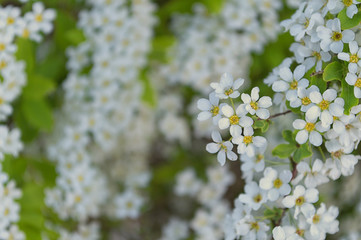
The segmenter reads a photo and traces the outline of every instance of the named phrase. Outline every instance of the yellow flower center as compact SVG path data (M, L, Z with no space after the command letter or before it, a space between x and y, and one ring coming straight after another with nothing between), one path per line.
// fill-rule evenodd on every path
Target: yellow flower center
M233 89L231 88L225 91L225 95L229 96L230 95L233 93Z
M0 63L0 69L4 69L7 65L7 62L3 60L1 60Z
M131 209L133 206L133 202L129 201L126 203L126 205L127 209Z
M299 229L296 230L296 234L297 234L302 237L304 236L304 234L305 230L297 228Z
M0 44L0 51L4 51L6 47L5 44L1 43Z
M237 125L239 122L239 117L236 115L234 115L229 118L231 126L232 125Z
M303 99L302 97L302 104L307 106L308 105L312 102L311 101L308 97L304 97Z
M4 99L0 97L0 106L5 102Z
M210 112L211 112L213 116L214 116L218 115L219 111L219 107L217 106L213 106Z
M320 216L316 214L316 215L313 216L312 221L315 225L316 224L320 222Z
M14 23L15 21L15 19L11 17L8 17L7 20L7 24L10 25Z
M357 81L356 81L354 86L360 88L361 88L361 78L358 78Z
M331 152L331 156L335 158L339 158L338 159L343 155L343 150L339 150L335 152Z
M253 201L254 199L254 202L258 203L262 201L262 196L263 195L259 194L255 196L254 195Z
M317 61L321 60L322 57L320 53L315 51L312 53L312 56L316 57Z
M308 27L310 22L309 19L306 19L306 23L305 21L304 25L306 29Z
M290 84L290 89L292 90L296 90L298 86L298 82L295 80L293 80Z
M253 102L253 100L250 104L250 105L254 110L258 110L258 103L257 102Z
M357 63L359 60L356 54L355 55L351 55L350 58L350 62L353 63Z
M313 123L307 123L305 127L305 129L309 132L313 131L315 127L315 124Z
M305 201L304 197L302 196L301 196L297 198L295 202L296 205L298 206L302 206Z
M81 196L77 195L75 198L75 202L78 203L82 200Z
M332 38L332 40L336 41L340 41L341 40L343 36L342 33L338 32L334 32L331 38Z
M319 106L321 110L325 110L328 109L330 102L325 100L322 100L319 105Z
M351 0L343 0L344 5L347 7L351 6L353 3L353 1Z
M6 216L9 215L10 211L9 208L6 208L4 212L5 217Z
M41 14L37 14L35 17L35 21L40 22L44 21L43 20L43 16Z
M273 183L274 187L278 189L282 186L283 183L282 180L281 181L278 177Z
M22 36L24 38L28 38L30 34L29 30L25 28L23 31Z
M251 229L253 229L257 231L261 228L260 227L258 223L259 222L251 222L250 226L251 224Z
M249 144L252 143L253 139L253 136L244 136L243 141L247 146Z
M264 159L264 155L260 154L259 153L256 157L256 163L258 163Z

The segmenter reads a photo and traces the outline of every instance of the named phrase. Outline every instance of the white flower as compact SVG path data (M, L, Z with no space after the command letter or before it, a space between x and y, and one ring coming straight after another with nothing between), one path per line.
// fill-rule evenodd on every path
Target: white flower
M220 107L219 102L219 98L217 98L215 93L213 91L209 96L209 100L205 99L201 99L197 101L198 110L199 108L202 112L199 113L198 118L199 121L203 121L208 119L212 117L213 123L216 125L221 117L220 112L220 108L222 108L222 104Z
M348 43L354 40L355 36L354 32L353 31L348 29L343 31L341 31L341 24L339 18L334 18L336 19L329 20L327 21L326 26L321 26L317 27L317 33L321 40L320 45L322 50L327 52L331 50L334 53L338 53L342 52L344 43Z
M300 65L295 68L293 74L290 69L286 67L280 69L279 75L280 75L281 80L275 81L272 86L273 91L278 92L285 92L287 100L291 101L296 98L297 98L297 89L301 87L306 88L310 82L306 79L302 77L304 76L306 70L304 65Z
M327 233L333 234L337 232L338 232L339 228L339 226L338 228L339 222L335 219L338 215L338 210L336 207L332 206L327 210L325 204L321 202L321 206L316 212L316 210L313 205L309 205L306 207L302 209L302 211L307 220L307 223L310 224L310 233L313 238L321 239L325 239L326 232Z
M194 196L198 193L202 186L202 184L200 180L198 180L196 174L194 170L189 168L177 174L176 179L176 184L174 190L175 193L180 196Z
M229 160L234 161L238 158L236 154L232 151L233 147L233 144L229 141L224 142L219 132L217 131L213 131L212 134L212 138L215 143L211 143L207 144L206 149L209 153L214 153L218 152L217 157L218 162L223 166L224 165L226 160L226 155Z
M355 73L351 73L351 72L347 74L345 79L348 84L352 86L354 86L354 96L357 98L361 98L361 73L359 73L356 75Z
M358 43L355 41L353 41L349 43L349 49L350 53L343 52L339 53L338 54L338 58L344 61L345 61L349 62L348 67L349 72L352 73L356 73L361 65L361 48L359 48Z
M290 106L294 108L297 108L301 106L301 110L302 112L306 112L310 107L314 105L310 99L310 93L315 91L319 92L319 90L317 86L313 85L308 88L298 88L297 94L297 98L294 99L290 101Z
M236 234L239 236L243 236L242 239L262 240L266 240L267 238L267 232L269 228L266 224L266 223L260 221L256 221L253 217L249 215L236 222Z
M230 125L230 132L232 136L237 136L241 134L242 132L242 128L240 127L248 127L252 126L253 122L253 119L247 116L245 116L246 112L243 105L239 105L235 112L234 110L231 106L227 105L226 105L221 108L222 113L225 117L221 118L218 122L218 125L221 130L228 128Z
M300 144L304 144L309 140L311 144L315 146L319 146L321 145L323 141L320 132L324 132L328 129L323 128L320 122L316 123L316 119L310 120L306 122L305 120L301 119L296 119L293 123L293 127L298 130L301 130L297 133L296 137L296 141Z
M244 203L246 205L254 210L258 210L261 206L263 203L267 201L266 191L263 190L259 188L258 184L255 182L250 182L245 185L245 194L240 194L238 198L240 202Z
M272 100L269 96L264 96L259 99L259 89L260 88L256 87L251 90L251 96L247 94L243 93L241 96L243 102L244 102L245 106L245 110L251 114L252 115L256 114L259 118L264 119L265 119L269 118L270 114L268 110L265 108L269 108L272 104Z
M344 104L344 100L341 98L337 98L337 94L336 90L332 89L327 89L321 96L320 92L315 91L310 94L310 99L315 105L309 108L306 113L306 119L311 121L317 119L319 116L323 127L327 127L334 122L334 117L340 117L343 115L344 107L343 109Z
M297 167L298 176L292 181L292 184L298 184L305 177L304 182L306 187L309 188L314 188L320 185L329 181L329 179L322 173L324 169L324 165L322 161L320 159L316 159L313 164L311 169L309 164L303 161L298 164Z
M232 139L232 142L238 145L237 149L239 154L245 154L249 157L251 157L255 156L256 148L263 148L267 145L267 141L264 137L260 136L253 136L254 132L252 127L247 127L245 128L244 129L244 136L240 135L239 136Z
M340 0L329 0L327 4L327 6L332 14L338 13L343 9L346 7L346 14L349 18L353 18L353 17L358 11L358 9L356 5L360 3L356 0L346 0L348 1Z
M292 226L276 226L272 231L272 233L274 240L303 240L303 238L299 235L296 233L296 229Z
M291 188L289 184L288 184L290 181L292 177L292 173L288 170L284 170L279 173L274 169L270 167L267 167L264 172L264 177L260 179L260 180L259 184L261 189L266 190L268 190L267 195L269 200L272 201L276 201L280 196L284 196L289 194L291 192Z
M318 201L318 193L317 189L313 188L305 189L305 187L301 185L297 185L294 190L292 195L288 196L287 196L282 200L282 204L287 208L291 208L295 207L294 219L295 217L297 220L297 217L301 211L303 209L312 203L314 203Z
M243 84L244 83L244 79L238 79L234 81L232 75L228 73L224 73L221 77L220 83L211 83L211 87L214 89L216 94L218 98L222 99L233 98L237 98L240 94L238 90Z

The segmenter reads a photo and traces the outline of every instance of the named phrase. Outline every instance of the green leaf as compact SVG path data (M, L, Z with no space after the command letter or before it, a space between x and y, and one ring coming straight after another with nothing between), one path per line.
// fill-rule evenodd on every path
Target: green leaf
M330 81L336 80L340 80L344 79L344 68L342 63L338 61L337 61L329 64L325 67L323 75L323 80L327 82Z
M301 145L296 151L293 156L293 160L297 163L304 159L312 156L312 151L309 144L308 143L304 143L306 144Z
M324 92L327 88L327 82L323 80L322 75L318 74L317 75L311 76L311 85L315 85L319 88L321 92Z
M36 62L35 57L35 44L31 41L27 39L22 38L18 38L16 42L17 44L17 51L15 55L16 55L17 60L21 60L25 61L26 65L26 73L29 74L33 72L35 65Z
M344 79L342 82L342 87L341 96L344 100L345 102L344 109L344 113L348 115L350 113L350 109L354 106L358 105L359 101L359 99L354 96L354 86L349 85Z
M361 20L361 12L359 12L352 17L354 18L349 18L346 13L346 8L344 8L338 15L339 20L340 18L341 25L341 29L349 29L354 27L358 25L360 25L359 24Z
M297 147L295 145L291 144L281 144L272 150L272 154L280 158L288 158L295 150L296 152Z
M210 13L219 13L221 11L224 4L224 0L202 0L201 2L205 3L204 4L208 9Z
M268 130L269 126L269 122L265 120L256 120L254 124L254 128L256 129L260 129L262 133L266 132Z
M265 209L264 214L263 214L265 218L270 219L277 220L282 217L282 209L276 208L276 207L272 209L269 208Z
M293 133L291 130L284 130L282 133L283 138L288 142L291 144L296 145L296 141L294 140Z
M28 83L26 87L25 87L23 91L23 95L25 99L40 99L52 92L55 88L55 84L51 81L53 80L47 78L40 75L30 75L28 79Z
M26 119L29 123L29 124L38 129L43 130L49 131L52 129L53 123L53 117L51 109L48 105L46 101L43 99L26 99L26 100L22 102L22 110Z
M65 38L73 45L78 45L86 40L86 39L82 30L75 28L74 29L68 30L66 33Z

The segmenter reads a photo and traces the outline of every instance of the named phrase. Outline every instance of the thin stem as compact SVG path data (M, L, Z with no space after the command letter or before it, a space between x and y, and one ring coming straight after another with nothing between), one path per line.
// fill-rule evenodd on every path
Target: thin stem
M236 112L236 111L233 100L232 98L229 98L231 102L231 104L233 108L234 112Z
M264 161L267 163L269 163L275 165L288 165L288 163L284 162L278 162L267 160Z
M321 154L324 161L326 161L326 158L322 149L320 145L318 148Z
M276 114L273 115L268 118L268 119L272 119L280 116L288 114L292 112L293 111L289 110L288 111Z

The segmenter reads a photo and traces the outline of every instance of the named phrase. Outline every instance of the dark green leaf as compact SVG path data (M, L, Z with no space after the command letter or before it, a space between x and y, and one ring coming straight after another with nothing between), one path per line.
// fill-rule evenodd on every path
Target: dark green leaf
M344 79L344 68L342 63L338 61L337 61L329 64L325 67L323 75L323 80L327 82L330 81L336 80L340 80Z
M291 144L281 144L272 150L272 154L280 158L287 158L298 148L295 145Z
M361 13L359 12L353 16L354 17L350 19L347 15L346 12L346 8L344 8L338 15L339 20L340 18L341 25L341 29L348 29L352 28L356 26L360 23L361 19Z
M294 161L297 163L304 159L312 156L312 151L308 143L304 143L306 144L301 145L296 151L293 156Z
M345 102L344 109L344 113L348 115L350 113L350 109L354 106L358 105L359 101L359 99L354 96L354 86L349 85L344 79L342 82L342 87L341 96L344 100Z
M43 99L26 99L22 104L22 110L26 119L29 123L29 124L38 129L43 130L49 131L52 129L53 123L53 118L51 109L48 105L46 101Z
M293 133L291 130L284 130L282 133L283 138L288 142L291 144L292 144L296 145L296 141L294 140Z

